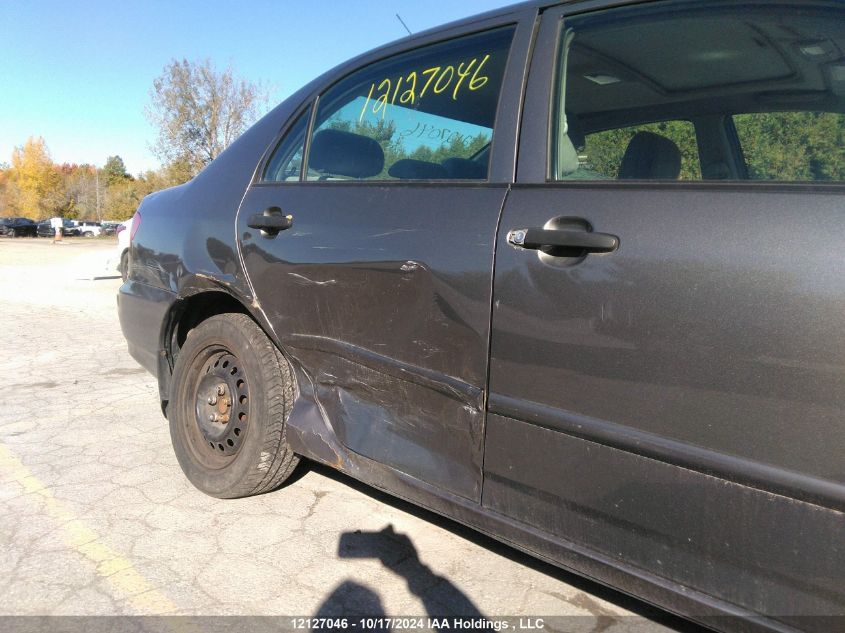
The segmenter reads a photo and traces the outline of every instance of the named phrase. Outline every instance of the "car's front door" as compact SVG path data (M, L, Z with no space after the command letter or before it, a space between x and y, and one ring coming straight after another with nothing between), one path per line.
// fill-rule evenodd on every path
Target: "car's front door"
M519 28L512 19L483 24L480 33L456 36L383 59L346 76L319 96L315 112L304 111L270 158L261 178L250 188L239 212L238 229L245 264L258 299L283 347L311 377L320 403L341 442L354 452L389 465L424 482L472 500L479 500L494 242L498 219L513 171L516 113L532 21ZM273 216L283 223L289 214L291 227L280 232L261 230L262 217Z
M845 229L844 92L822 82L832 42L845 42L845 20L836 2L804 2L800 11L790 5L672 2L596 11L565 18L561 9L545 13L530 76L522 133L518 182L507 198L497 245L483 504L628 570L756 612L809 626L791 616L845 612L845 460L845 261L841 244ZM804 183L751 182L743 176Z

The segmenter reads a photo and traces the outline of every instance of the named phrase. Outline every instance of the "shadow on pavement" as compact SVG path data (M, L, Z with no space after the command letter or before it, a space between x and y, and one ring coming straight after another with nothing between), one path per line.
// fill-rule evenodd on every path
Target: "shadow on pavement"
M363 532L358 530L341 534L338 547L338 557L350 559L370 558L379 560L385 567L404 579L410 592L421 600L429 617L434 618L454 617L469 618L483 617L474 603L457 587L446 578L438 575L421 562L416 549L408 536L398 532L390 525L378 532ZM315 614L315 619L343 616L353 617L382 618L387 616L377 593L364 585L351 581L345 581L330 594ZM375 630L385 631L384 626Z
M315 632L337 630L328 626L322 626L318 623L324 618L346 617L351 618L362 617L377 619L387 617L380 598L376 592L362 584L352 581L343 581L326 599L319 607L313 618L318 624L311 629ZM356 627L356 629L364 631L372 630L365 627Z
M382 492L333 469L313 462L305 462L298 467L297 480L311 470L346 485L378 501L422 519L510 560L545 574L599 599L609 602L638 616L680 633L701 633L710 630L615 590L564 570L523 553L474 530L442 516ZM379 532L347 532L341 535L338 554L342 558L375 558L407 581L409 590L420 598L430 617L453 616L483 617L473 602L446 578L435 574L421 562L413 545L406 535L394 532L392 525ZM361 615L380 617L384 612L379 596L371 589L352 581L347 581L340 585L327 597L315 617L324 617L344 615ZM600 620L606 619L599 604L576 605L591 611Z

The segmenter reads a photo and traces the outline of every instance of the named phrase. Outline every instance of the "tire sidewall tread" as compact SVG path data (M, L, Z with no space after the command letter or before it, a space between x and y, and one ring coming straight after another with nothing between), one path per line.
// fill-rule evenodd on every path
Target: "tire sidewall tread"
M292 372L286 359L253 320L246 314L228 313L211 317L200 324L189 333L175 362L169 411L171 440L179 463L188 478L197 488L214 497L235 498L259 494L276 488L291 474L299 460L286 443L286 422L295 397L295 386ZM197 357L210 346L223 346L235 355L246 373L249 392L248 427L242 444L234 461L220 469L211 470L198 463L188 445L187 427L195 423L192 386L201 367L197 366Z

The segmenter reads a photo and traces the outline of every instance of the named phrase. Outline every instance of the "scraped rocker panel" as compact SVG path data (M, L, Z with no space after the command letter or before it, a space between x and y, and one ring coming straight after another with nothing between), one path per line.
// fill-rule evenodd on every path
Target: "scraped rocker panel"
M793 616L822 615L845 616L845 552L840 538L845 521L843 513L738 484L524 422L492 414L488 416L483 506L603 553L734 604L787 621Z

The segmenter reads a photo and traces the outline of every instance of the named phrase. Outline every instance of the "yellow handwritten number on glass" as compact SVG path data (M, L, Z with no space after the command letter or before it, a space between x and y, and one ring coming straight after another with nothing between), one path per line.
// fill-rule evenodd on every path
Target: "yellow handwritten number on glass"
M370 111L384 120L388 106L396 104L397 96L401 105L414 105L423 98L431 85L434 94L443 94L457 77L451 96L453 100L457 100L465 80L469 77L467 88L471 91L477 91L489 83L489 76L479 74L490 58L490 54L485 54L476 67L477 58L459 63L456 67L452 65L431 67L418 72L427 78L418 96L416 92L418 75L417 71L412 71L405 77L398 77L394 88L393 81L387 77L377 84L373 82L359 116L359 123L367 113L375 90L380 91ZM410 86L400 94L403 83Z

